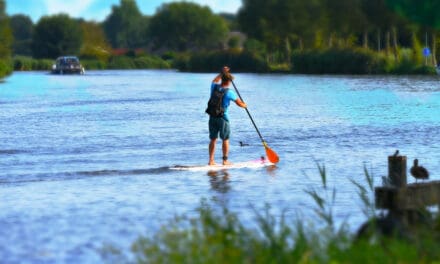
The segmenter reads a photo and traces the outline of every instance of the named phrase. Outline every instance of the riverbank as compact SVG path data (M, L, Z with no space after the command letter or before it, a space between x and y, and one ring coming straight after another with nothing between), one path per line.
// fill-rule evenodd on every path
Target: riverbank
M263 55L235 49L228 50L192 53L169 53L159 56L143 54L139 55L132 53L111 57L106 61L88 58L81 58L82 65L88 70L121 69L176 69L183 72L216 72L223 65L230 65L234 72L261 73L286 73L309 74L346 74L363 75L380 74L409 75L433 75L437 74L435 67L426 63L409 49L402 49L397 55L385 52L376 52L366 49L334 49L297 51L292 53L289 63L270 63L269 59ZM18 56L13 59L13 71L45 70L50 71L53 61L48 59L35 59L28 57Z

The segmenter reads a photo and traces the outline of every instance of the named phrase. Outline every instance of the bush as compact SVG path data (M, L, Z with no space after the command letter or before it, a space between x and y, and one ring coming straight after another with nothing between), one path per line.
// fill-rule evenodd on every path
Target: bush
M132 58L125 56L113 56L109 61L107 69L136 69L136 66Z
M39 59L37 60L33 60L32 63L32 70L43 71L50 71L52 68L53 63L54 65L54 60L48 59Z
M267 72L270 68L263 58L257 56L248 52L244 52L237 50L230 50L228 51L202 52L184 56L180 58L181 60L177 59L174 65L176 68L182 71L203 72L217 72L223 65L229 65L234 72Z
M159 57L153 56L143 56L134 59L134 63L137 69L168 69L171 67L169 63Z
M17 56L13 58L13 65L14 71L28 71L32 70L33 60L31 57L21 56Z
M379 53L364 49L327 49L329 50L319 51L313 50L294 52L292 56L292 70L294 73L315 74L383 74L387 73L398 74L436 74L435 68L430 66L421 66L414 58L412 49L404 49L400 50L400 57L397 61L393 55L388 55L384 53Z
M31 70L40 71L50 71L54 62L53 60L49 59L34 59L30 57L24 56L18 56L14 57L13 62L14 71L33 71Z
M413 68L413 72L415 74L423 74L436 75L437 73L435 67L431 66L424 65Z
M107 64L104 62L100 60L92 59L81 59L81 63L85 70L102 70L107 68Z
M112 69L170 69L170 64L164 60L159 57L153 56L144 55L140 57L118 56L112 57L108 63L107 68Z
M181 71L190 71L190 62L191 58L190 54L186 53L181 53L173 56L172 65L172 67Z
M0 79L4 78L4 77L9 75L11 74L13 70L12 63L10 60L6 59L1 59L0 62Z
M292 71L295 73L318 74L369 74L386 73L386 60L381 56L371 51L363 49L327 49L329 50L320 51L312 50L306 51L294 52L292 56L292 65L293 63Z

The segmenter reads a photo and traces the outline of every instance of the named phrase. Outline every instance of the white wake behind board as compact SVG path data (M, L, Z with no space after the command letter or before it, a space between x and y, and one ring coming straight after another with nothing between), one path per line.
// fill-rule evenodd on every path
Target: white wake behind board
M243 162L239 162L228 165L217 164L215 165L177 165L170 167L171 170L192 171L217 171L233 169L252 168L260 168L274 165L274 163L272 163L266 160L264 160L258 159L260 160L255 160Z

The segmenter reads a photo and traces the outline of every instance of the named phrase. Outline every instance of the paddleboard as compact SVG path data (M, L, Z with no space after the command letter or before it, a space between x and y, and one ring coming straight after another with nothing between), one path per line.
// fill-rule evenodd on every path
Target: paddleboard
M259 159L260 160L255 160L243 162L239 162L228 165L217 164L215 165L177 165L170 167L171 170L190 171L217 171L233 169L251 168L260 168L274 165L274 163L272 163L267 160L263 160Z

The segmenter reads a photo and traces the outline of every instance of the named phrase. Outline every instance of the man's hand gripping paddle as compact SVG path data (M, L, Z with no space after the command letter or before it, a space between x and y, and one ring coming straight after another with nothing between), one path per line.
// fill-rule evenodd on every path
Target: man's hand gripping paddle
M279 158L276 152L271 149L268 145L263 138L254 121L248 109L246 107L245 109L249 117L259 136L265 148L266 153L267 157L270 162L275 163L279 162ZM240 99L240 100L244 101L243 100L240 94L233 81L231 79L231 81L236 92Z

